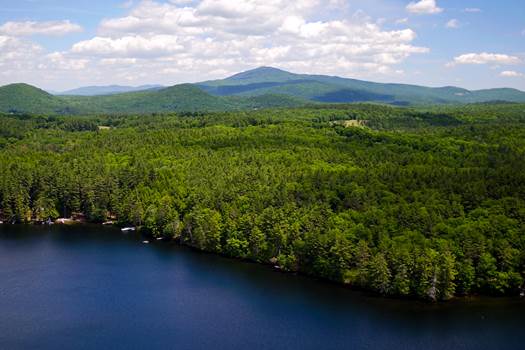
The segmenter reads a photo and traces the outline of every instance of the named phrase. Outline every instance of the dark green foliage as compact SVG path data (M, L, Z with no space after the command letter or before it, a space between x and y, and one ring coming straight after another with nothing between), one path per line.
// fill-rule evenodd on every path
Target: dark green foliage
M115 218L122 225L138 225L155 237L169 237L198 249L275 265L285 271L297 271L384 294L438 300L466 294L517 295L524 286L525 268L525 141L524 106L511 104L432 108L423 111L367 104L242 112L204 113L196 112L174 115L68 117L17 115L0 115L0 219L7 222L30 222L83 213L89 221L100 222ZM346 127L348 120L359 126Z
M9 113L26 113L49 114L61 113L66 106L66 102L60 98L52 95L42 90L27 84L13 84L2 86L0 88L0 112Z

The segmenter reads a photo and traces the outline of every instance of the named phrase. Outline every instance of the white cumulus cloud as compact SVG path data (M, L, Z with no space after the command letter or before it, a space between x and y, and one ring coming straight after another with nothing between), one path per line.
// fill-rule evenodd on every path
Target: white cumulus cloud
M277 0L249 0L233 2L228 0L203 0L189 2L174 1L167 3L144 1L132 8L125 16L106 19L100 23L97 36L74 44L70 51L71 56L87 57L105 62L131 62L127 61L110 61L116 58L134 60L134 69L147 59L151 70L168 73L183 79L207 78L206 74L210 72L233 72L262 65L271 65L293 70L345 75L394 74L400 70L393 67L412 55L429 52L428 48L413 45L416 34L412 29L386 30L365 15L345 16L324 20L311 20L311 16L333 6L347 6L333 0L301 0L297 1Z
M411 13L418 14L435 14L443 12L443 9L439 7L438 6L435 0L422 0L415 2L411 2L406 6L406 10Z
M524 75L525 74L515 71L502 71L500 74L501 77L523 77Z
M221 77L259 66L273 66L297 72L327 74L372 79L403 74L399 65L412 55L427 53L430 49L413 44L418 34L403 23L395 30L385 28L381 21L375 21L361 12L351 15L346 0L244 0L240 1L220 0L172 0L168 2L146 0L126 3L130 6L122 16L102 19L95 35L72 45L70 49L59 52L48 52L37 46L41 54L19 59L33 68L18 73L19 78L30 77L27 82L44 81L48 86L60 81L74 81L77 86L86 81L90 84L100 84L129 82L138 84L147 83L173 84L183 82L192 82ZM6 71L17 71L12 61L7 69L0 71L0 81L7 82ZM18 28L18 36L36 33L36 25L29 25L33 30ZM47 33L57 32L48 28ZM11 35L11 40L20 40ZM0 50L0 57L6 54Z
M38 45L31 42L14 37L0 35L0 67L4 74L8 71L19 69L27 69L33 60L34 61L43 52L43 48Z
M178 43L178 36L166 35L154 35L149 37L135 36L126 36L119 38L98 37L88 40L79 42L74 44L71 51L74 53L93 55L119 57L140 57L168 55L184 49L182 45Z
M522 63L520 57L505 54L489 53L484 52L482 53L469 53L465 54L455 57L453 61L449 65L449 66L465 64L473 64L477 65L486 64L497 64L510 65Z
M41 22L33 21L23 21L19 22L9 21L0 26L0 33L12 36L28 36L37 34L42 35L60 36L76 32L82 31L82 27L80 25L73 23L68 20L64 20L60 21L45 21Z
M446 28L452 29L456 29L460 27L460 23L459 20L455 19L450 19L445 25Z

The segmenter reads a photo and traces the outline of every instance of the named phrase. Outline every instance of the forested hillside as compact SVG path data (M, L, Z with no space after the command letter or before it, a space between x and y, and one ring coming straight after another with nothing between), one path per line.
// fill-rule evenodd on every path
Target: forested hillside
M16 113L21 112L43 114L55 114L64 112L66 102L60 98L52 95L40 89L30 85L20 83L22 84L13 84L2 86L0 88L0 112L9 113Z
M190 84L182 84L169 87L142 91L92 96L55 96L35 87L25 84L11 84L0 88L0 112L18 114L24 113L54 115L75 115L112 114L142 114L176 112L213 112L246 110L275 107L296 107L314 103L313 102L291 96L275 94L263 94L251 97L229 96L214 96L204 91L200 87Z
M83 213L89 221L102 222L113 217L122 225L136 225L155 236L165 236L201 250L278 266L281 270L296 271L388 295L440 300L468 294L516 295L524 288L525 266L525 105L512 104L483 104L458 107L437 107L419 110L364 104L227 113L195 113L140 116L104 116L92 117L9 115L0 116L0 218L5 222L23 223Z

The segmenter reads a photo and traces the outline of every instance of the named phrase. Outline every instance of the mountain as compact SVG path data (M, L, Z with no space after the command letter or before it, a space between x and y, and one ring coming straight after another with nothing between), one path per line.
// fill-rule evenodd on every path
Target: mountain
M268 82L284 82L294 80L296 80L297 74L292 73L279 69L271 67L261 67L254 69L236 74L228 78L221 80L217 80L204 82L198 85L220 86L225 85L244 85L261 83Z
M67 108L67 103L60 98L52 95L45 91L30 85L22 83L17 83L0 87L0 111L10 113L22 113L49 114L54 114L64 112Z
M229 101L229 98L215 96L211 95L194 85L190 84L179 84L171 87L155 90L96 96L63 96L70 106L76 106L90 113L148 113L182 111L186 112L203 111L223 111L233 109L236 107L234 103Z
M236 74L226 79L202 82L197 84L182 84L164 88L155 87L139 91L120 93L111 93L89 96L77 95L53 95L38 88L25 84L13 84L0 87L0 113L64 114L137 113L141 114L169 112L179 112L224 111L276 107L296 107L310 104L368 102L402 105L418 105L499 102L525 102L525 92L514 89L492 89L472 91L452 86L435 88L403 84L384 84L332 76L296 74L269 67L263 67ZM101 93L100 86L89 91Z
M160 89L152 89L143 91L104 95L88 96L71 95L55 96L38 88L25 84L12 84L0 87L0 112L9 113L56 114L91 114L108 113L112 114L135 113L141 114L171 112L193 112L208 111L212 112L273 107L293 107L300 106L310 103L305 100L291 96L268 94L247 97L237 96L213 96L194 84L182 84Z
M88 96L106 95L123 93L130 92L134 92L148 90L158 90L164 87L161 85L143 85L135 87L131 86L110 85L108 86L92 86L82 87L62 92L57 92L53 94L58 95L65 95Z
M514 89L493 89L473 91L451 86L435 88L404 84L390 84L378 83L332 76L319 75L297 74L270 67L262 67L240 73L221 80L206 81L196 84L204 90L216 96L255 96L263 94L283 94L313 101L328 103L377 102L402 105L423 104L475 103L492 101L525 102L525 92Z

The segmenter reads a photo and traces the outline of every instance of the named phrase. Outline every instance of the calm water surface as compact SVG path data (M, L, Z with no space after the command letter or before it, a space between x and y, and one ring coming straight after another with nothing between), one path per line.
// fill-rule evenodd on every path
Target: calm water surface
M0 225L0 349L295 349L525 349L525 301L517 299L484 299L433 305L411 301L386 300L369 296L334 285L298 276L276 273L266 267L199 253L167 244L142 244L139 237L122 235L119 230L97 227L41 227Z

